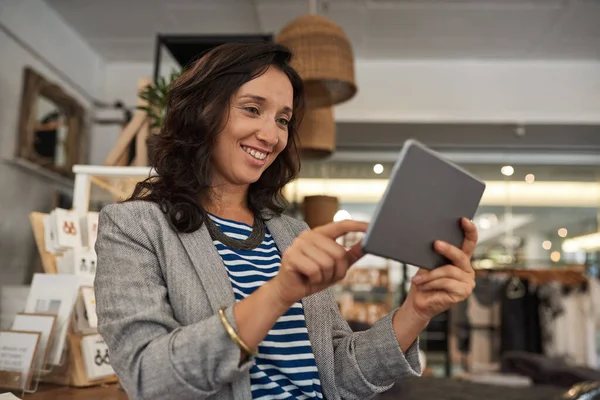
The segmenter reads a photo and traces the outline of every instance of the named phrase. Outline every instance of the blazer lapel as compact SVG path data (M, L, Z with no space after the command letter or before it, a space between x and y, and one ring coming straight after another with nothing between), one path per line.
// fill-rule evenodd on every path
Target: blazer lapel
M324 301L324 297L330 294L326 292L321 292L305 297L302 301L308 333L319 374L323 390L334 387L334 369L331 361L331 357L328 358L324 355L331 354L332 340L331 323L331 316L327 307L329 302ZM296 232L282 217L274 217L267 221L267 226L282 255L300 232ZM327 398L333 398L330 393L324 393Z
M230 306L235 304L235 299L230 281L225 267L222 260L215 247L206 226L203 224L199 230L193 233L180 233L179 236L199 276L212 308L215 313L218 312L219 308Z

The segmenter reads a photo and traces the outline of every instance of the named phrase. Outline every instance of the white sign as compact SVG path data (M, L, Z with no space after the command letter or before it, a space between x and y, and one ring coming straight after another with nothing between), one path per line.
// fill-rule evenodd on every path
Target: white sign
M35 358L41 334L37 332L11 331L0 331L0 371L4 371L17 372L21 374L21 378L17 389L25 389L29 388L33 362Z

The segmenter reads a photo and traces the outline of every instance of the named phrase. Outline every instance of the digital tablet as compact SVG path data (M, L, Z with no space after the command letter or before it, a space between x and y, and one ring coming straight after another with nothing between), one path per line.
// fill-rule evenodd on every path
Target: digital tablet
M431 269L448 264L448 260L435 251L433 245L435 240L442 240L460 248L464 240L464 234L460 221L463 216L472 220L477 210L486 186L484 182L417 141L411 139L405 142L391 173L388 185L382 198L377 207L362 243L362 248L364 252L423 268Z

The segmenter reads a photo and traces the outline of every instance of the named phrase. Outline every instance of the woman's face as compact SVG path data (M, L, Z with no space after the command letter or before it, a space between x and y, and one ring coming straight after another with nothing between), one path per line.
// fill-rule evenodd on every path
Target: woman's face
M227 122L224 128L217 137L216 145L212 156L213 174L212 185L248 185L257 181L263 172L267 169L286 146L288 138L288 125L292 115L293 91L291 83L286 75L276 68L270 67L264 74L246 83L231 97Z

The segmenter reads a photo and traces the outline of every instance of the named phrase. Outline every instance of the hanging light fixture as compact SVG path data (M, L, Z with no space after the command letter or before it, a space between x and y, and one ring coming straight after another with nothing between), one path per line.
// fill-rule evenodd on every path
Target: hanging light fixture
M332 222L336 213L338 212L339 204L337 197L322 195L314 195L304 197L303 207L304 219L311 229Z
M339 25L324 17L316 14L316 0L309 0L309 14L301 16L284 27L276 38L277 42L290 48L294 54L292 65L304 80L307 102L309 108L332 106L347 101L356 94L357 88L355 83L354 60L352 49L349 39Z
M299 128L299 147L302 159L320 159L328 157L335 151L336 139L336 126L332 107L315 108L308 109Z

